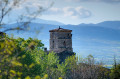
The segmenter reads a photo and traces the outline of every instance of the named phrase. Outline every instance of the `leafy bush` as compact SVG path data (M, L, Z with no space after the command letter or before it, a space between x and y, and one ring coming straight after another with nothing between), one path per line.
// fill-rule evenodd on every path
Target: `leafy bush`
M120 64L118 64L118 66L117 64L115 68L115 65L111 70L111 71L110 75L111 79L120 79Z

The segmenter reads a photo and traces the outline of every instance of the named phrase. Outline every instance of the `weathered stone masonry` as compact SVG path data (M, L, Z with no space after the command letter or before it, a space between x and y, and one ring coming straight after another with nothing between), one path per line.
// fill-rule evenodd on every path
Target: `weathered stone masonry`
M72 45L72 33L71 35L72 30L71 30L60 28L52 30L48 31L50 32L50 51L55 51L53 52L60 53L66 51L73 53L71 52L73 52Z

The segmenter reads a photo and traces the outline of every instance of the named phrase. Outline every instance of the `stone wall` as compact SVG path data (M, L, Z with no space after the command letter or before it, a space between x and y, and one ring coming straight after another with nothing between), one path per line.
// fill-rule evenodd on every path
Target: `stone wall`
M72 36L71 32L50 32L50 51L55 51L53 52L59 53L65 51L73 52L72 45Z

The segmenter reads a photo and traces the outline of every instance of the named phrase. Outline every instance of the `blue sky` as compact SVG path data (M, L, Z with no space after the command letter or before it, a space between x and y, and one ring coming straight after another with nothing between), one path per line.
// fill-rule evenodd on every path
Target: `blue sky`
M24 13L25 6L29 7L31 10L32 11L36 10L38 6L42 6L44 9L49 8L44 12L43 12L38 16L36 17L38 18L48 20L53 20L61 22L65 24L73 24L77 25L75 24L86 23L98 23L104 21L116 21L120 20L120 0L25 0L27 1L23 3L19 6L17 6L17 8L12 11L14 12L10 15L14 18L14 16L16 16L20 14ZM30 16L26 14L25 14L25 16Z

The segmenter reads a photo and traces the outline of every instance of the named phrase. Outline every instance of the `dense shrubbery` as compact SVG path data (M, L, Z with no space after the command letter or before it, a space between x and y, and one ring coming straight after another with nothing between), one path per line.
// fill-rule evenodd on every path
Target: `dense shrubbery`
M111 70L110 77L111 75L111 79L120 79L120 64L119 64L115 66L111 69Z
M0 78L5 79L110 79L109 77L109 73L111 77L111 79L119 78L118 74L119 75L120 74L119 70L120 70L119 64L116 68L115 70L114 67L110 73L110 70L103 67L102 64L99 64L95 65L95 61L93 57L90 55L86 58L85 59L76 57L74 56L68 57L65 61L60 64L59 63L59 58L56 54L52 52L48 54L42 50L44 45L43 45L40 40L30 38L26 40L22 38L15 39L7 37L4 38L0 38ZM117 71L117 75L116 73Z

